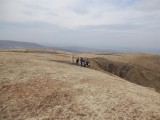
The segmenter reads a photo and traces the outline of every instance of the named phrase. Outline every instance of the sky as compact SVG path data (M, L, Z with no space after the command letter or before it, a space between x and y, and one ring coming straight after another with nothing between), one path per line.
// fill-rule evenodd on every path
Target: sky
M105 49L115 49L119 48L123 49L146 50L160 50L160 0L0 0L0 40L10 40L25 41L39 43L44 45L57 46L80 46L92 48Z

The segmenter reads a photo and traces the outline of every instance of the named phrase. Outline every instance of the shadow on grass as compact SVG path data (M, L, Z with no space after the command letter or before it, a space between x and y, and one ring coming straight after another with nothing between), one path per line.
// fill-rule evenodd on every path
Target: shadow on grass
M89 67L85 67L80 65L81 64L73 63L68 61L60 60L52 60L54 59L50 60L51 61L61 63L67 64L71 65L78 66L86 68L90 68Z
M49 60L55 62L68 64L71 65L78 65L76 63L68 62L70 61L59 60L55 60L51 59L53 60Z

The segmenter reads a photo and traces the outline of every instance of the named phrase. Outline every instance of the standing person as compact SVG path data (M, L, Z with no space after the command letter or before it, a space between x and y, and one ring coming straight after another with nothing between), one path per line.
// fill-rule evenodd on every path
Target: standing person
M72 55L72 63L74 63L74 55Z
M79 62L79 56L76 60L77 66Z
M85 57L83 60L83 64L82 62L84 68L85 66L86 68L87 59Z
M82 67L83 60L82 56L81 58L80 56L80 63Z
M89 67L89 60L87 58L86 63L86 67Z

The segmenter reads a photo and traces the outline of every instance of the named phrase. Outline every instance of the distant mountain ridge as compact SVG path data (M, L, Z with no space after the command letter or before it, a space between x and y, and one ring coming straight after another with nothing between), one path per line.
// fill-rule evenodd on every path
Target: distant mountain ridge
M6 40L0 40L0 49L8 49L21 48L45 48L45 47L39 44L30 42L22 42L18 41Z
M13 49L18 48L22 49L24 48L41 49L53 49L65 51L70 52L96 52L94 51L99 52L135 52L150 53L154 53L159 54L160 52L160 50L158 49L142 49L134 48L136 49L126 48L122 48L118 47L118 48L115 47L111 48L113 47L99 48L93 48L81 46L67 46L51 45L43 45L35 43L30 42L26 42L10 40L0 40L0 49Z
M45 46L36 43L28 42L17 41L11 40L0 40L0 49L7 49L22 48L31 48L35 49L33 48L37 49L35 48L40 49L53 49L65 51L70 52L79 52L90 51L94 52L92 51L101 51L98 49L90 48L78 46L57 46L55 45L51 46L43 45ZM109 49L108 51L110 51Z

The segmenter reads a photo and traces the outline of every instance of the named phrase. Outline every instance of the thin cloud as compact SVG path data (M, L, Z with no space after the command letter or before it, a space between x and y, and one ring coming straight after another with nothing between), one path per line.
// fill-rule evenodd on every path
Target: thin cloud
M135 9L144 11L145 12L153 12L160 11L160 0L139 0L141 1L137 1L137 3L135 5Z
M78 44L85 43L86 46L92 44L95 48L99 43L99 47L105 45L103 46L118 44L116 45L135 47L136 45L140 47L151 48L158 48L157 42L159 44L160 32L160 5L159 7L160 1L158 0L33 0L0 0L0 26L0 39L10 39L11 35L15 39L21 39L27 35L28 40L31 41L37 40L37 39L43 43L47 42L47 43L51 42L53 44L61 44L65 43L70 44L75 44L79 41L82 41Z
M126 31L134 30L138 30L142 28L147 28L143 25L144 26L140 25L138 25L134 24L136 25L132 24L111 24L109 25L92 25L80 26L79 28L83 30L87 30L85 29L90 30L101 30L99 29L104 30L110 30L121 31L125 31L128 30Z
M47 8L47 6L45 7L39 6L36 4L30 4L26 2L20 1L17 2L21 4L25 7L31 9L39 10L43 11L47 11L51 9Z

